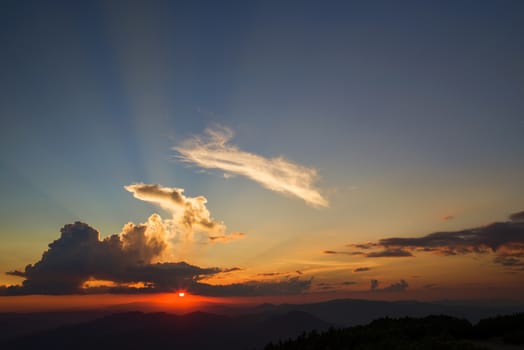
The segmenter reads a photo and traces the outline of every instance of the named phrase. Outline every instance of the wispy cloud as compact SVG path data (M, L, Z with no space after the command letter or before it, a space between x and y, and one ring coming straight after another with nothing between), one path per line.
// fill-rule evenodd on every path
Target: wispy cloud
M366 253L359 251L340 251L326 250L322 253L326 254L336 255L335 254L341 255L358 256L362 256L370 258L396 257L410 257L414 255L406 250L396 248L394 249L384 249L379 251L375 251ZM372 247L370 246L364 249L369 249Z
M209 236L209 240L212 242L218 242L225 243L242 239L246 236L244 233L236 232L225 235Z
M409 257L413 256L411 252L401 249L384 249L384 250L368 253L364 255L367 257L373 258L386 257Z
M240 150L237 146L229 144L233 136L233 131L225 127L206 128L204 135L191 138L174 148L179 154L179 158L183 161L207 169L219 169L226 172L225 178L232 175L239 175L247 177L268 189L303 199L306 203L315 207L328 207L328 201L314 185L318 177L316 169L303 166L293 162L283 157L269 158Z
M381 288L379 288L380 283L377 279L372 279L370 282L370 291L377 292L404 292L408 287L408 283L404 280L403 279L398 282L393 283L385 287Z
M356 268L352 271L355 273L361 272L365 272L371 270L371 268L369 267L358 267L360 268Z

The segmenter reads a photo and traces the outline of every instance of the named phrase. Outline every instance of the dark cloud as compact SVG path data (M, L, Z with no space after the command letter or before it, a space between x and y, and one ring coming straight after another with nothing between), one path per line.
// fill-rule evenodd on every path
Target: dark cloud
M287 278L277 281L252 281L223 285L214 285L201 282L196 279L185 281L177 286L169 288L161 288L157 286L149 285L139 288L133 288L125 286L91 288L85 293L109 293L118 294L141 293L173 292L173 290L182 289L191 294L222 297L235 296L263 296L286 295L294 295L299 294L310 288L312 280L303 280L298 278Z
M495 257L494 262L495 262L504 266L511 267L520 267L524 266L524 261L521 259L513 257L503 256L500 255Z
M512 221L520 222L524 222L524 211L519 211L521 212L517 212L510 215L509 218Z
M27 265L23 271L12 271L7 274L24 278L21 286L1 287L0 292L5 295L34 294L47 294L161 292L172 291L179 288L183 288L196 294L219 295L260 295L297 293L309 287L310 281L290 278L275 282L251 282L239 284L215 286L199 282L205 277L238 270L238 268L225 269L216 267L204 268L192 265L185 262L160 262L156 261L166 252L168 245L165 234L162 230L161 218L155 214L149 218L148 223L136 225L132 223L125 225L122 234L113 235L101 240L98 231L83 222L65 225L61 230L60 238L49 244L49 248L36 263ZM98 280L111 281L114 285L101 287L85 288L85 281ZM131 286L137 284L141 287Z
M376 242L361 244L350 244L351 247L374 250L368 253L352 252L356 254L362 254L367 257L411 256L418 252L430 252L444 256L475 253L480 254L495 253L494 262L507 267L524 266L524 211L510 215L511 221L493 223L485 226L456 231L438 232L419 237L394 237L382 239ZM329 251L332 255L340 252Z
M364 255L364 253L360 252L356 252L338 251L328 250L324 250L323 253L326 254L333 254L348 255L352 256L357 255Z
M317 283L316 286L318 290L325 290L323 291L329 290L333 290L334 288L333 284L331 283Z
M341 285L353 285L358 283L354 281L346 281L341 283L343 284Z
M414 255L407 250L396 248L387 249L384 249L380 251L377 251L366 253L358 251L340 251L326 250L322 252L325 254L329 254L333 255L337 254L341 255L358 256L363 256L371 258L392 257L410 257Z
M195 282L190 286L189 291L198 294L214 296L253 296L276 295L290 295L299 294L310 288L312 279L306 280L301 279L298 277L291 277L279 281L271 282L251 281L240 283L225 285L213 285Z
M377 292L403 292L407 289L408 285L408 283L404 280L403 279L398 282L394 283L382 288L379 288L380 283L377 279L372 279L370 282L370 291Z
M372 268L366 267L358 267L360 268L356 268L352 271L355 273L368 271Z
M381 257L410 257L414 255L410 252L402 249L389 249L389 248L384 250L365 254L366 257L370 257L374 258Z
M409 238L388 238L379 240L379 245L386 247L402 247L412 249L420 248L437 251L447 255L457 253L467 253L472 252L481 253L490 250L496 251L501 247L508 244L519 243L524 243L524 223L510 222L495 223L482 227L457 231L432 233L423 237Z
M274 276L288 275L290 273L274 272L271 272L267 273L258 273L257 276L271 277Z
M108 280L120 283L150 282L159 288L172 287L183 280L196 278L221 272L219 268L204 269L184 263L153 263L155 259L161 257L168 247L165 237L153 228L161 221L160 217L154 213L150 218L147 224L125 224L122 234L113 235L101 240L97 231L88 225L81 222L65 225L61 230L60 238L49 244L49 249L44 252L40 260L34 264L27 265L23 271L13 271L8 274L25 278L19 291L25 293L60 294L77 293L83 291L83 283L88 279Z
M363 249L371 249L375 247L376 247L376 243L370 242L366 243L360 244L348 244L347 246L352 248Z

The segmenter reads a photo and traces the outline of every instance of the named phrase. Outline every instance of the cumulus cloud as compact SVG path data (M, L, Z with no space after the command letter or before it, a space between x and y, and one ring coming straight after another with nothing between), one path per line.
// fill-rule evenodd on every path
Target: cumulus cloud
M182 287L196 294L219 295L261 295L298 293L308 288L311 282L290 277L280 281L253 281L237 284L216 286L199 282L204 277L238 270L238 268L220 268L216 267L204 268L182 262L160 262L168 249L168 235L164 224L158 214L153 214L146 223L137 225L130 223L126 224L121 233L101 239L98 231L86 224L81 222L65 225L61 230L60 238L51 243L38 262L26 266L24 270L9 271L8 274L24 278L21 285L0 288L0 293L6 295L37 294L112 293L136 293L169 292ZM92 280L112 281L112 285L89 288L85 288L85 283Z
M397 237L385 238L375 242L370 242L363 244L351 244L350 246L374 251L368 253L356 252L346 252L356 254L362 254L367 257L396 256L411 256L415 253L422 252L430 252L445 256L476 253L481 254L495 254L494 263L509 267L524 266L524 227L523 212L510 214L510 221L493 223L488 225L464 230L431 233L420 237ZM333 250L328 252L335 253Z
M188 233L192 233L195 231L200 231L210 233L221 233L225 231L225 226L222 222L212 219L209 211L206 206L207 200L204 196L188 197L184 195L184 189L178 188L163 187L157 184L151 184L138 183L124 186L127 191L132 193L135 198L160 205L161 207L172 214L174 222L178 227Z
M123 187L128 191L132 193L135 198L152 203L157 204L172 215L172 220L166 220L165 222L171 225L174 232L174 236L184 241L190 241L194 239L194 233L202 233L206 235L208 242L215 243L223 243L235 241L244 238L246 234L238 232L226 234L226 227L223 222L213 219L206 205L207 199L203 196L191 197L184 195L184 189L172 187L164 187L158 184L152 184L136 183Z
M408 283L404 280L403 279L398 282L394 283L382 288L379 288L380 283L377 279L372 279L370 282L370 291L377 292L403 292L407 289L408 285Z
M197 136L185 141L179 146L174 148L179 154L179 158L183 161L207 169L219 169L227 173L223 176L239 175L247 177L268 189L297 197L303 200L308 204L317 207L328 207L328 200L323 197L315 186L318 175L316 169L303 166L281 157L273 158L266 158L262 156L240 150L237 146L229 144L233 136L233 131L225 127L207 128L203 136Z
M157 214L153 214L146 223L137 225L130 223L126 224L120 234L113 235L101 240L99 232L83 222L65 225L61 230L61 237L49 244L49 249L44 252L40 260L34 264L27 265L23 271L13 271L7 273L24 278L21 292L50 294L75 293L81 291L83 283L90 278L114 281L120 283L132 283L142 281L162 285L167 282L163 276L168 275L178 278L184 278L217 273L220 269L201 269L185 264L162 264L157 262L166 252L168 245L167 237L161 219Z

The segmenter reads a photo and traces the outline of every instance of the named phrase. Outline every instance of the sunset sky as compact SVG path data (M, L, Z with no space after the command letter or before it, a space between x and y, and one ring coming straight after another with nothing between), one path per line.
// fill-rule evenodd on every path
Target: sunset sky
M0 3L0 272L0 293L8 297L36 294L149 294L183 290L206 297L296 296L296 301L323 298L426 299L523 299L524 279L524 1L14 1Z

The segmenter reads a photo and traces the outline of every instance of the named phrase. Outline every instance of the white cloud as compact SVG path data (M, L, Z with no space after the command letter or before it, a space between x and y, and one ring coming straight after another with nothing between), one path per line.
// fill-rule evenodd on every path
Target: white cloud
M197 136L185 141L179 146L173 148L180 153L179 158L183 161L208 169L220 169L230 175L241 175L252 179L268 189L297 197L303 199L306 203L315 207L328 207L328 200L322 196L314 184L318 177L316 169L303 166L281 157L267 158L251 153L240 150L236 145L227 144L233 136L233 131L225 127L206 128L204 136Z
M182 237L177 236L184 241L192 241L194 231L205 233L209 242L227 242L243 238L245 234L239 233L225 234L226 228L223 222L213 219L209 211L206 206L207 200L204 196L190 197L184 195L184 190L180 188L163 187L157 184L149 184L138 183L124 186L127 191L132 193L135 198L145 201L155 203L172 214L173 219L164 221L165 225L174 225L174 230L179 233L182 233Z

